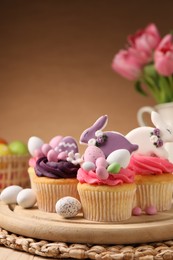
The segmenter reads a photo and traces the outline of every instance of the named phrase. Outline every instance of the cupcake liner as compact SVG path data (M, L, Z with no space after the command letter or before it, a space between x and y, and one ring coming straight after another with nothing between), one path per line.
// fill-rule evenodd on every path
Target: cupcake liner
M98 187L93 185L83 184L78 184L78 190L81 202L84 215L84 219L85 218L92 221L107 222L122 221L127 219L131 217L132 212L132 208L135 191L135 184L130 184L126 185L127 189L123 188L121 192L121 187L109 187L101 186Z
M79 195L77 191L77 186L78 182L77 179L54 179L43 177L37 177L33 168L29 168L28 170L31 182L32 189L35 191L37 198L37 203L39 210L45 211L48 212L55 212L55 207L56 203L59 199L63 197L68 196L74 197L79 200Z
M172 206L172 199L173 187L173 183L155 183L150 184L139 184L137 185L136 198L136 205L140 207L143 211L144 209L145 211L146 207L152 206L154 205L156 207L157 211L163 211L170 210Z
M20 155L9 155L5 156L0 156L0 191L1 191L6 187L10 186L11 185L18 185L24 188L30 187L30 182L27 170L28 168L28 163L30 156L28 155L18 156Z
M38 208L43 211L50 212L55 212L55 206L57 201L61 198L67 196L71 196L76 198L79 199L77 192L77 183L71 184L57 184L39 183L34 183L34 189L36 192Z
M136 175L135 178L135 182L137 186L136 197L136 206L140 207L143 210L150 206L155 206L158 212L159 211L163 211L170 210L172 206L172 202L173 184L173 175L169 173L163 173L165 174L157 175Z

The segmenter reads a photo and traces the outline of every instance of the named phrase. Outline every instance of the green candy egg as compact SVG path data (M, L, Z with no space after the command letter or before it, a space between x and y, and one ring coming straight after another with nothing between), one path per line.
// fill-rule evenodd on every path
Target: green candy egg
M121 167L120 164L114 163L113 163L109 165L107 169L108 172L112 174L115 174L119 172Z
M11 153L11 154L18 155L24 155L28 154L28 149L26 144L20 141L16 140L17 141L13 141L9 143L8 147Z

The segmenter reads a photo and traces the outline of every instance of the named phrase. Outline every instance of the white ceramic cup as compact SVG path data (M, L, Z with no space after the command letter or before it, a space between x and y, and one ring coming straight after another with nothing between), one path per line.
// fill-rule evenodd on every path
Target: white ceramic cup
M173 127L173 102L169 102L171 103L166 103L157 105L153 107L149 106L145 106L140 108L137 113L137 118L139 126L146 126L146 124L143 116L144 116L145 113L147 113L151 114L152 111L155 111L159 113L161 117L164 121L164 122ZM173 142L169 143L166 143L165 145L165 149L168 151L169 155L169 159L173 164Z

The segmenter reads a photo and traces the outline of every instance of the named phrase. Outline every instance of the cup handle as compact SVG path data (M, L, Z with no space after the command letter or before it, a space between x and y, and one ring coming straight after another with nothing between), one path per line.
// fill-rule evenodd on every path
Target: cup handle
M138 110L137 115L137 119L139 126L146 126L146 125L143 118L144 113L149 113L150 115L152 111L156 111L151 107L149 106L146 106L142 107Z

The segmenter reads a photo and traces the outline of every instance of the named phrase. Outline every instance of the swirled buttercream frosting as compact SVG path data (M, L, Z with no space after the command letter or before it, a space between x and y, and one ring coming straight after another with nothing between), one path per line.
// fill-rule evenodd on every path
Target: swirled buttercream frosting
M41 157L43 158L40 158L36 161L35 170L37 176L40 177L45 177L58 179L59 178L76 178L77 172L80 166L79 165L75 165L72 163L65 160L60 160L56 162L49 162L46 157Z
M157 175L167 173L172 173L173 171L173 164L171 163L167 160L162 158L151 156L147 156L133 155L127 168L135 172L135 174L140 175Z
M87 183L93 185L103 185L114 186L125 183L133 183L134 181L134 174L131 170L122 168L118 174L109 174L109 176L106 180L100 179L97 177L96 172L95 172L91 170L88 172L81 168L78 171L77 175L77 179L78 179L80 183Z

